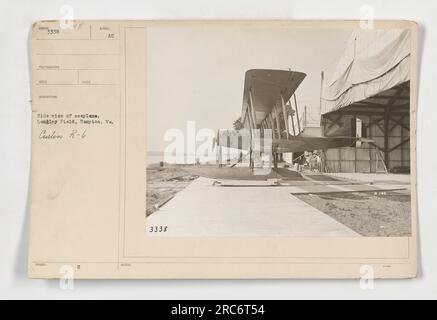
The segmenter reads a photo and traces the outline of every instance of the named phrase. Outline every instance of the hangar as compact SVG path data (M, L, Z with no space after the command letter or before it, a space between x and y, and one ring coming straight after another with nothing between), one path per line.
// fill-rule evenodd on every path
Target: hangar
M410 164L410 39L409 30L392 29L390 30L375 30L371 32L364 30L354 31L349 40L347 48L341 57L329 82L325 83L322 75L321 110L321 131L323 136L331 137L342 136L352 136L360 138L353 147L332 148L324 150L324 172L409 172Z

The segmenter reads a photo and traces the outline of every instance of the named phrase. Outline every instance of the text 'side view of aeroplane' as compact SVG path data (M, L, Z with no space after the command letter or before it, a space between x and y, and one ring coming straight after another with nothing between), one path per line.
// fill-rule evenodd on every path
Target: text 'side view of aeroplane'
M278 164L279 154L293 152L292 153L350 146L356 141L357 137L340 137L310 136L302 135L302 130L299 119L299 115L295 91L307 75L301 72L282 70L254 69L246 71L245 78L242 111L240 119L236 121L238 127L233 130L218 130L217 142L220 158L222 154L222 148L231 148L248 151L250 167L253 168L254 164L255 154L259 155L268 154L272 156L275 169ZM266 147L266 137L270 141ZM242 160L242 155L238 161Z

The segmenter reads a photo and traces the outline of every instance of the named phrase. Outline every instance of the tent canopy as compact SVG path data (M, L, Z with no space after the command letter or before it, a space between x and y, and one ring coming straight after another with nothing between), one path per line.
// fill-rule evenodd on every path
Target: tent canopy
M409 30L402 29L378 30L360 30L353 31L344 53L340 59L330 81L325 84L322 95L322 103L323 113L329 113L351 105L385 92L388 93L384 96L390 96L390 89L410 80L409 70L410 64L410 37ZM374 101L377 105L379 101Z

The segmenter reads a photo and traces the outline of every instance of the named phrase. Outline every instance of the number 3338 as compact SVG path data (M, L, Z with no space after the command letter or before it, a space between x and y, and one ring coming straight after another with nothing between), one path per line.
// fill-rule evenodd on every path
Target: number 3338
M150 226L148 227L148 231L151 233L160 233L167 232L168 228L168 226L164 226L162 225L158 226L154 225L155 226Z

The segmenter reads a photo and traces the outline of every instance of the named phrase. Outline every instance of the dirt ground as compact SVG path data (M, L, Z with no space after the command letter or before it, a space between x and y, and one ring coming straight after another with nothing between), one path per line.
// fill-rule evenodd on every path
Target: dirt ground
M184 170L182 166L172 166L160 167L156 165L152 165L147 168L146 212L147 216L154 212L171 199L180 191L183 189L199 176Z
M377 195L370 193L357 193L332 193L324 195L315 195L311 194L299 195L297 197L307 203L347 226L363 236L375 237L388 236L396 237L411 236L411 199L410 195L391 192L387 192Z

